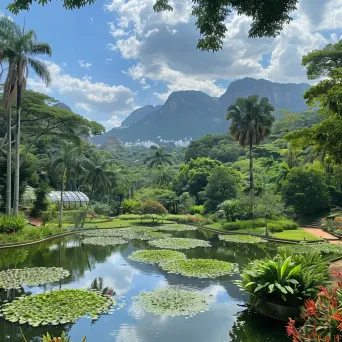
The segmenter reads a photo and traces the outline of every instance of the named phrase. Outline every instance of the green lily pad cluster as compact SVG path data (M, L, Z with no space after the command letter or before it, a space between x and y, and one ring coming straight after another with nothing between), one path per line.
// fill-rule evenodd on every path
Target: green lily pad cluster
M289 245L282 247L280 247L280 250L285 250L293 253L304 254L310 254L314 252L318 252L322 254L333 254L342 255L342 245L336 244L331 244L326 242L323 242L319 243L302 243L293 245Z
M4 304L0 312L0 315L10 322L19 322L19 324L27 323L34 327L51 324L53 325L64 324L71 322L75 322L81 317L89 317L94 320L98 318L100 314L108 313L116 302L111 298L91 291L75 289L66 289L52 292L29 296L19 298L10 303Z
M162 263L161 268L170 273L180 274L184 276L190 277L203 278L214 278L225 275L231 274L237 272L238 268L237 264L232 263L228 262L211 259L188 259L186 260L178 260L178 261Z
M192 226L183 224L172 224L168 225L158 226L156 229L159 231L178 232L189 231L193 231L197 230L197 227Z
M135 227L122 228L114 229L102 229L86 231L81 234L93 237L105 237L103 238L112 237L119 237L128 240L139 240L146 241L155 239L159 239L172 236L170 234L160 233L162 232L157 232L155 228L135 226Z
M149 244L154 247L165 249L190 249L200 247L211 247L211 245L208 241L196 239L184 238L165 238L165 239L149 241Z
M0 271L0 288L9 289L17 289L24 285L30 286L34 286L48 283L57 281L70 275L69 271L62 268L56 267L33 267L35 268L13 269L4 271Z
M103 246L114 246L123 244L127 243L127 241L121 238L117 237L113 237L107 236L109 237L91 237L85 238L82 242L86 244L89 244Z
M245 243L254 244L263 243L267 243L267 241L266 240L259 237L252 236L246 235L219 235L219 239L224 241L238 243Z
M130 261L131 260L146 263L154 264L155 263L160 264L158 263L173 262L181 260L185 260L186 258L185 254L184 254L180 252L169 250L142 250L134 252L129 256Z
M138 296L136 297L138 305L142 307L146 311L157 315L180 316L193 316L200 312L204 312L209 310L209 304L212 297L198 292L185 290L170 286L165 288L155 290L151 292L143 292Z

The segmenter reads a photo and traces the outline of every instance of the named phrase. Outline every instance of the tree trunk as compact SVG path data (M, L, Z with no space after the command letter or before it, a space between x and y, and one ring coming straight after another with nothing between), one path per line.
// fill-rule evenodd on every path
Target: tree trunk
M252 140L251 138L249 147L250 151L250 195L251 205L252 221L252 226L254 229L254 195L253 190L254 186L253 169L253 145Z
M81 226L81 229L83 229L88 212L93 195L96 183L97 177L97 176L95 173L93 181L90 195L88 205L87 203L86 211L83 218Z
M62 228L62 224L63 206L63 200L64 184L66 172L66 168L64 166L62 177L61 185L60 200L59 216L59 220L58 227L61 228Z
M8 138L7 155L7 164L6 185L6 213L7 215L11 215L11 209L12 205L11 201L12 183L12 179L11 175L12 171L12 160L11 141L12 137L11 132L11 107L9 108L8 117L8 123L7 134Z
M19 212L19 195L20 173L20 131L21 109L21 97L22 87L21 83L18 82L17 89L17 106L16 129L16 133L15 156L15 168L14 191L14 195L13 212L14 216L17 216Z
M266 237L270 236L269 235L268 230L268 220L266 216L265 221L266 233Z

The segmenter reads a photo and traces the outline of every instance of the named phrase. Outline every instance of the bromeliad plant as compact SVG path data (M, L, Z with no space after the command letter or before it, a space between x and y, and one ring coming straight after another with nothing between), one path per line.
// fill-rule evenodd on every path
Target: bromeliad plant
M326 283L328 279L328 268L327 264L318 253L304 256L300 255L290 255L286 253L282 253L272 258L268 257L264 259L251 261L242 272L242 279L236 282L240 288L249 294L251 305L257 308L265 301L271 303L291 307L300 307L307 298L314 298L317 294L319 285Z
M340 280L337 285L333 290L329 290L321 285L319 294L318 292L316 303L313 299L307 299L305 302L305 307L302 314L305 323L301 328L297 329L294 320L290 318L287 327L287 333L289 337L291 337L293 342L338 342L342 341L342 283ZM342 273L336 272L333 274L341 278Z

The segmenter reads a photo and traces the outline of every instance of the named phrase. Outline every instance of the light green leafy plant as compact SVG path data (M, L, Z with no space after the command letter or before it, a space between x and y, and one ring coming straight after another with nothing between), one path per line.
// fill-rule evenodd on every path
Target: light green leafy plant
M193 316L200 312L204 312L209 310L209 303L212 298L199 292L183 290L172 286L160 289L157 289L152 292L143 292L138 296L134 298L137 299L137 304L142 307L145 311L150 312L156 315L181 316Z
M189 277L204 278L216 278L220 276L227 275L238 271L237 265L229 262L222 261L210 259L189 259L187 260L181 260L170 262L161 263L162 268L170 273L174 273Z
M173 262L181 260L185 260L186 258L185 254L184 254L180 252L169 250L141 250L133 253L129 256L129 259L135 261L154 264L155 263L160 264L158 263Z
M88 244L103 246L114 246L123 244L128 243L127 241L122 239L118 237L89 237L82 240L83 243Z
M155 228L159 231L166 231L170 232L181 231L192 231L197 230L197 227L183 224L171 224L169 225L158 226Z
M54 282L66 277L70 275L68 271L58 267L33 267L35 268L13 269L4 271L0 271L0 288L8 289L19 288L23 285L32 286Z
M3 305L0 312L0 316L4 316L5 319L11 322L18 322L22 324L26 323L34 327L50 324L54 325L65 324L71 322L76 322L80 317L87 316L94 320L98 318L100 314L108 313L115 302L111 297L104 296L94 291L81 290L77 289L66 289L31 296L21 297L9 303Z
M154 247L169 249L189 249L199 247L211 247L211 244L207 241L197 239L181 238L164 238L166 239L155 240L149 241L149 244Z

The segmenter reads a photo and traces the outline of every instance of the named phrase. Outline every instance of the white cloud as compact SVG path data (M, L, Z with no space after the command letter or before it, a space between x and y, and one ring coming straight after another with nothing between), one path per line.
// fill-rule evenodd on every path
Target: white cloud
M79 60L78 62L81 68L90 69L92 66L92 64L84 61L85 60Z
M94 22L94 20L91 16L90 19L91 24L95 23Z
M135 80L143 79L166 83L168 91L164 93L155 92L158 97L165 99L170 92L177 90L191 89L204 91L213 96L220 96L224 90L218 84L220 79L231 80L246 77L263 78L281 82L307 82L305 70L301 65L301 56L311 50L323 47L328 41L321 30L342 29L342 0L331 0L316 2L309 0L301 0L299 8L293 15L295 19L286 27L278 38L265 38L253 39L247 38L251 23L250 18L232 13L226 23L227 31L222 50L215 53L200 51L195 47L200 36L195 27L194 19L191 15L192 0L173 0L174 12L154 13L152 7L155 0L112 0L109 4L105 6L108 11L115 13L118 19L108 27L115 40L108 44L109 49L120 53L123 58L134 61L127 73ZM336 41L336 37L340 36L341 32L337 35L331 36L330 41ZM270 60L265 64L265 59Z
M62 64L62 67L66 67L67 65L66 61L65 63L64 61Z
M35 78L29 78L28 83L30 88L37 91L50 93L54 96L63 95L68 97L71 101L70 106L74 105L79 109L87 113L87 117L93 118L99 121L109 117L116 118L129 113L135 109L134 99L135 95L130 88L120 85L116 86L110 85L100 82L93 82L88 76L81 79L72 76L63 72L62 68L58 65L52 62L46 62L51 74L52 82L47 89L43 82Z

